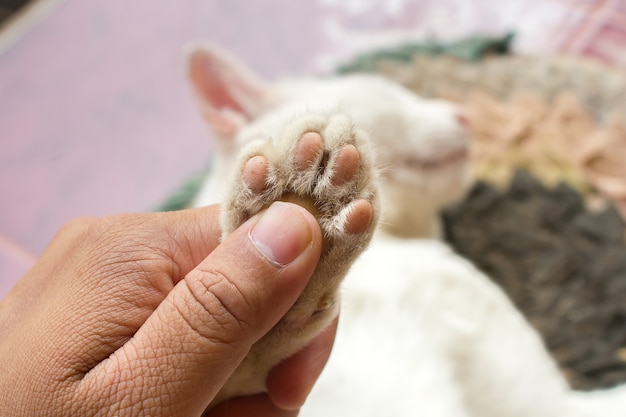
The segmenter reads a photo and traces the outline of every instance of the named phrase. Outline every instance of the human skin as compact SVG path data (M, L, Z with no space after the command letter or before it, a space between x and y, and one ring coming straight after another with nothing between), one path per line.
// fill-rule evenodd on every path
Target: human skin
M200 416L251 347L285 314L304 288L319 259L322 243L321 231L314 217L302 207L287 203L275 203L263 213L253 217L220 243L219 205L170 213L151 213L80 219L70 222L57 234L41 257L0 304L0 415L22 416L99 415ZM208 416L295 416L329 356L336 328L336 321L300 352L275 367L267 378L267 394L232 400L209 411Z

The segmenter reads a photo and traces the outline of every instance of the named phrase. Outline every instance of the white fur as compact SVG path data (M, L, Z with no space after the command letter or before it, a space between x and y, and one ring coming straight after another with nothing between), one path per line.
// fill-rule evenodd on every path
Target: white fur
M395 416L488 417L609 417L626 416L626 390L622 388L598 393L573 393L569 388L536 333L497 286L465 260L456 255L441 242L422 238L438 236L437 212L444 205L461 197L468 185L467 162L468 139L458 119L459 110L448 103L422 100L386 79L367 75L321 80L284 81L269 86L249 75L222 52L212 47L192 51L190 72L208 119L222 137L218 147L220 151L196 205L219 202L233 184L227 182L242 147L259 138L276 137L295 115L346 113L357 127L369 133L376 169L380 172L382 215L381 230L344 279L338 336L330 360L301 414L305 417ZM216 97L202 91L203 82L222 82L240 105L234 109L228 105L232 100Z
M411 240L380 236L356 263L344 282L339 330L334 350L326 369L301 413L302 417L343 416L415 416L419 415L443 417L477 416L486 417L523 417L580 416L568 408L567 388L539 338L496 286L466 261L451 252L444 244L430 240Z

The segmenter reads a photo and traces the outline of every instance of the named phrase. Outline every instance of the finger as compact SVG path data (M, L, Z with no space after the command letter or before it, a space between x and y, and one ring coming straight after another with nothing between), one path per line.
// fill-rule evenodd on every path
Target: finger
M121 264L141 263L143 259L137 259L140 255L164 258L172 264L168 269L177 272L170 277L176 283L201 262L219 245L221 235L220 218L220 205L211 205L206 207L159 213L125 214L106 217L93 221L89 230L82 234L87 235L83 242L74 242L74 246L83 244L91 246L92 257L104 264L111 263ZM141 268L150 268L153 259ZM98 284L100 280L95 278L90 284ZM141 275L139 279L146 279Z
M296 354L277 365L270 373L266 381L268 395L275 404L282 409L289 410L296 410L302 407L315 382L319 377L330 355L337 330L337 318L325 329L308 345Z
M299 414L297 410L285 410L278 407L271 401L267 395L262 394L243 398L239 398L222 403L209 412L205 417L248 417L252 416L257 417L295 417Z
M98 385L114 386L121 396L140 399L134 403L141 407L159 403L153 415L200 415L255 342L272 328L293 304L303 289L316 266L321 251L322 237L316 219L303 208L289 203L274 203L264 214L249 221L234 232L176 286L130 341L87 375L83 381L88 388L91 381Z
M204 207L164 213L154 213L152 218L148 221L143 221L144 226L140 229L142 234L139 239L150 242L152 248L159 251L170 258L177 270L177 275L172 277L175 283L181 279L201 262L219 245L222 234L220 224L220 206L218 204Z
M171 261L175 268L176 273L171 277L175 284L200 263L219 245L222 232L220 225L220 205L216 204L210 206L163 213L142 214L111 216L103 219L100 229L110 233L110 231L124 231L124 247L146 247L152 252L163 255Z

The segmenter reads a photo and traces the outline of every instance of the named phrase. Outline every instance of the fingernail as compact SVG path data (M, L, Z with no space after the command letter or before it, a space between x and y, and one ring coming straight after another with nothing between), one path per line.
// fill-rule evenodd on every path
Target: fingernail
M266 258L279 265L284 266L292 262L308 247L312 240L312 232L309 224L298 209L291 204L280 202L274 202L262 215L248 235L255 246Z

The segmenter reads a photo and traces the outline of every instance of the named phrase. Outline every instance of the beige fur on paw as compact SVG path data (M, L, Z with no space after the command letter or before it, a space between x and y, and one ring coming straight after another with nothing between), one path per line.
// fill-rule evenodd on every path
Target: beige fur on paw
M339 114L330 116L312 115L301 116L285 126L277 139L268 138L252 142L242 152L236 177L228 199L223 219L223 229L226 236L250 217L277 200L296 202L308 209L318 218L326 238L341 238L343 234L357 235L373 230L377 208L371 208L375 202L375 175L367 141L364 134L355 129L347 116Z
M222 218L223 228L226 235L257 213L277 200L293 202L306 208L317 217L324 236L324 248L318 266L303 293L290 310L269 333L253 346L248 356L233 375L218 399L222 400L237 395L247 395L262 391L267 373L275 364L301 349L335 317L338 311L338 292L340 283L354 261L371 240L378 219L377 182L370 153L370 145L365 135L353 127L351 120L343 114L329 115L307 114L285 124L275 138L270 137L251 142L242 151L228 197L223 206Z

